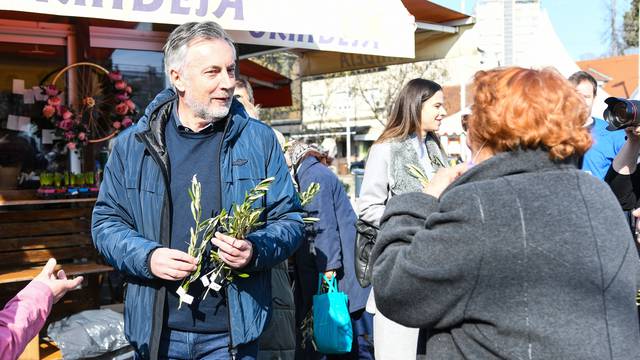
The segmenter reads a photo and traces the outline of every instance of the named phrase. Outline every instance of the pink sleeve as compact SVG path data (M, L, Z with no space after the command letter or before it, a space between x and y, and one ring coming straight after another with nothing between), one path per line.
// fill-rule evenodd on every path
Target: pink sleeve
M25 347L32 338L37 335L44 324L52 306L53 300L53 295L51 289L44 283L37 281L32 281L13 298L7 303L4 309L0 311L0 359L15 359L21 354Z

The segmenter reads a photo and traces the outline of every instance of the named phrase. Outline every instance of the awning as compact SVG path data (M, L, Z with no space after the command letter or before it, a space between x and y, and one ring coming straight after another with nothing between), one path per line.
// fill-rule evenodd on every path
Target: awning
M415 59L408 59L400 57L380 56L371 53L367 54L334 53L328 52L300 50L300 76L308 76L378 67L418 61L434 60L456 55L456 45L465 32L473 26L473 20L470 16L425 0L402 0L403 4L414 17L416 22L415 45Z
M240 60L238 63L240 76L246 79L251 83L256 104L260 104L262 108L267 108L292 105L291 88L290 86L291 80L276 72L270 70L256 63L249 60Z
M400 0L269 0L74 0L5 0L0 2L0 10L6 10L69 16L95 18L134 22L180 24L191 21L214 20L229 32L236 42L292 48L298 48L400 57L413 58L415 21Z

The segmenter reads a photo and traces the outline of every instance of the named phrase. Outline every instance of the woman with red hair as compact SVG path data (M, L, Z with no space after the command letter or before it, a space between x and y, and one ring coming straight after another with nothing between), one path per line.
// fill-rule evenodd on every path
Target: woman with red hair
M574 159L589 149L591 139L583 124L586 113L585 104L567 81L555 71L508 68L478 72L475 77L474 104L468 122L468 139L474 155L472 164L440 169L423 192L399 195L390 199L381 221L382 228L372 253L376 306L385 316L404 325L428 329L426 353L428 359L631 359L640 355L640 340L635 301L638 259L624 215L607 185L576 168Z

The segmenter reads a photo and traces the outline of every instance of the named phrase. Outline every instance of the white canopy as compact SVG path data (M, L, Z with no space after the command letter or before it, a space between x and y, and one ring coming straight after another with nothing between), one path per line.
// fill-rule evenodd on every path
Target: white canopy
M251 44L345 52L374 55L413 58L415 54L414 47L415 20L399 0L184 0L2 0L0 4L0 10L8 10L70 16L108 19L135 22L180 24L191 21L214 20L229 32L236 42Z

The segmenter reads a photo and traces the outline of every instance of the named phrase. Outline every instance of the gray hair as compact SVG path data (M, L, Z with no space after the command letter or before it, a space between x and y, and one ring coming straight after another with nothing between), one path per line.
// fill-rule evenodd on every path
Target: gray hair
M163 48L164 54L164 61L165 73L171 81L170 73L171 69L182 69L190 41L191 42L196 39L219 40L224 40L230 45L234 52L235 59L235 46L232 40L220 25L212 21L207 21L203 22L190 22L182 24L172 31L168 38L166 43Z

